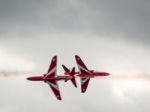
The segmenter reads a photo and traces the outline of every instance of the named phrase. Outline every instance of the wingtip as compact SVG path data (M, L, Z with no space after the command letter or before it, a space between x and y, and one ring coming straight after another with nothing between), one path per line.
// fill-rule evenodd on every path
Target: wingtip
M81 90L81 93L85 93L86 91L85 90Z
M74 87L77 88L77 86Z
M79 59L81 58L77 55L75 55L75 58L76 60Z
M57 58L57 55L54 55L53 58Z
M75 57L80 57L77 55L75 55Z
M52 57L52 61L57 61L57 55L55 55Z
M61 96L57 96L55 97L59 100L62 100Z
M62 101L62 99L60 98L57 100Z

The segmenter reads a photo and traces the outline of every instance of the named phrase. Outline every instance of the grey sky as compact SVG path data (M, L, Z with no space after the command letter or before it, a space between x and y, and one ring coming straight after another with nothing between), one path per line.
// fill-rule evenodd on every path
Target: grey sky
M150 71L149 66L150 68L150 45L149 47L150 39L150 13L149 9L150 2L146 0L94 0L90 1L82 0L8 0L0 0L0 70L13 71L29 71L38 74L46 72L48 68L50 59L54 55L58 55L58 73L60 76L63 71L60 65L64 64L69 67L76 66L74 58L74 55L77 54L81 56L89 68L111 72L111 75L138 74L145 74L149 75ZM34 112L32 111L40 112L42 111L47 112L51 111L64 112L81 112L85 111L89 112L93 111L98 112L149 112L150 110L149 106L150 100L149 102L150 92L149 81L145 80L127 81L95 79L91 80L88 90L85 94L80 94L80 82L78 79L78 89L73 88L70 82L66 83L62 82L59 83L63 100L62 102L57 101L49 88L46 84L38 82L36 83L27 81L25 76L15 77L0 77L0 86L1 90L0 99L0 112Z
M75 0L42 0L44 1L36 0L31 0L33 1L27 0L1 0L0 8L1 7L0 13L1 17L0 19L2 27L1 28L2 34L9 30L13 32L19 29L21 33L25 32L30 33L31 30L37 30L44 31L48 32L52 30L63 30L71 32L87 32L102 35L109 35L107 34L116 35L122 35L129 38L131 40L138 41L142 41L146 42L149 41L149 30L150 22L149 24L150 16L149 7L150 1L132 0L114 0L116 1L106 0L105 1L97 0L88 1L82 0L83 1Z

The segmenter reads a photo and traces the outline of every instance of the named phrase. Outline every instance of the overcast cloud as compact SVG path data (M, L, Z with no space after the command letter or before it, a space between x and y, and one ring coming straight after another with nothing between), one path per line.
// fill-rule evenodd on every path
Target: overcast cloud
M150 24L149 22L150 18L149 5L149 1L133 0L114 0L116 1L107 0L103 1L99 0L85 1L87 0L78 1L80 0L46 0L42 1L38 0L10 0L1 0L0 8L1 8L0 12L1 18L0 17L2 27L1 28L2 34L8 31L17 32L22 33L24 32L31 33L33 30L35 34L37 30L48 32L54 30L64 30L68 32L77 32L81 33L85 32L86 33L88 32L93 34L104 35L117 35L126 36L123 38L129 38L130 40L146 42L149 41L149 29Z
M150 45L149 47L150 39L150 7L149 9L150 1L144 0L93 0L89 1L85 0L0 0L0 71L24 71L31 72L38 75L47 71L51 57L54 55L58 55L58 75L61 75L63 71L60 65L64 64L69 67L76 66L74 55L77 54L81 56L89 68L110 72L112 76L117 75L136 74L149 75L150 71L149 66L150 68ZM25 76L16 77L13 76L9 77L0 77L0 86L1 90L0 97L0 112L32 112L34 111L39 112L43 111L44 112L54 111L59 112L84 112L82 111L91 112L150 112L149 103L150 93L149 80L116 80L92 79L89 85L88 91L84 94L80 94L80 83L78 79L78 89L73 88L70 82L65 83L61 81L59 84L63 98L63 101L57 101L53 94L47 85L43 83L36 83L27 81Z

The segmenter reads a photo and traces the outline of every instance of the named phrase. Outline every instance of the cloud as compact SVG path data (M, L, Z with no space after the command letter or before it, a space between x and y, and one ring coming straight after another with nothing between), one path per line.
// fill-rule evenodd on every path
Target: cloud
M50 60L53 55L58 55L58 75L64 72L60 66L62 63L70 67L75 66L74 55L77 54L81 56L85 62L88 68L106 71L110 72L113 77L118 73L123 74L134 73L149 74L149 59L150 55L149 38L150 35L149 30L150 22L149 5L149 1L131 0L113 0L115 1L107 0L104 1L100 0L84 1L76 0L41 0L43 1L35 0L0 0L0 7L0 69L4 69L8 68L8 73L12 70L30 70L38 75L47 72ZM150 85L148 81L142 81L139 83L118 82L115 80L91 80L88 90L85 94L80 94L80 88L76 89L72 87L71 83L58 82L59 84L63 98L62 102L57 101L48 86L40 82L35 83L27 81L25 76L20 77L7 77L9 78L0 77L1 98L0 105L0 111L5 112L35 111L38 112L43 111L47 112L52 111L57 111L66 112L71 110L74 111L93 111L100 112L98 111L113 112L135 112L140 111L149 112L149 96L150 88L146 85ZM122 99L119 95L126 96ZM81 84L78 82L79 88Z
M68 32L72 32L89 33L100 35L107 35L111 37L108 38L112 38L110 35L116 36L120 34L124 38L134 42L145 43L149 42L149 38L150 34L148 29L150 25L149 19L150 21L149 6L149 1L132 0L120 1L117 0L113 1L109 0L105 1L101 0L85 1L73 0L69 1L65 0L61 1L57 0L46 1L48 0L41 1L37 1L33 0L32 1L26 0L27 1L22 0L20 1L16 0L10 1L12 0L2 0L0 4L1 4L1 9L0 13L1 15L0 24L4 27L1 27L1 34L11 31L19 30L19 34L25 32L30 34L32 30L35 34L34 30L38 30L49 32L49 31L64 30Z
M33 70L34 66L35 65L31 62L27 61L27 60L22 58L17 55L19 54L16 55L11 53L7 53L2 51L0 51L0 69L6 71L10 70L19 71L29 71Z

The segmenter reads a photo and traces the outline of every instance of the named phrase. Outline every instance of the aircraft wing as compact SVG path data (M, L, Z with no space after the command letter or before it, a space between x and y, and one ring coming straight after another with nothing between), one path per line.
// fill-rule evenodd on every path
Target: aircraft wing
M51 61L51 63L49 67L48 71L45 77L46 78L54 78L56 76L57 66L57 56L54 56ZM58 100L61 100L61 97L59 87L56 80L54 79L55 80L46 81L47 84L48 82L48 84L52 90L54 94Z
M85 65L79 56L75 55L75 59L80 73L81 85L81 91L82 93L86 92L90 79L90 78L87 76L91 74L91 73Z
M79 56L75 55L75 59L80 73L84 75L91 74L91 73L83 62Z
M54 56L51 61L51 63L49 67L48 71L45 77L47 77L45 78L51 77L56 75L57 67L57 56Z
M59 87L56 80L51 80L53 81L47 81L48 84L52 90L54 94L58 100L61 100L61 97Z
M81 76L81 91L82 93L86 92L90 79L91 78L82 78Z

